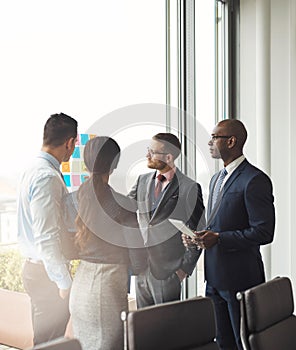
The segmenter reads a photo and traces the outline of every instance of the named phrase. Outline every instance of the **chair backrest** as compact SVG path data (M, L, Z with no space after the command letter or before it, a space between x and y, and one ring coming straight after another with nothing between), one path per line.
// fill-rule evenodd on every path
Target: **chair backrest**
M241 306L241 336L244 348L247 350L261 350L282 349L289 350L296 349L296 318L293 314L294 310L293 294L290 280L286 277L278 277L238 294L238 298Z
M31 350L82 350L80 343L77 339L58 338L52 341L51 341L34 346Z
M199 297L181 301L171 302L144 308L127 314L126 327L127 340L126 345L129 350L149 350L153 349L172 350L182 349L193 350L217 350L218 347L215 341L216 331L216 326L213 302L209 298L203 297Z

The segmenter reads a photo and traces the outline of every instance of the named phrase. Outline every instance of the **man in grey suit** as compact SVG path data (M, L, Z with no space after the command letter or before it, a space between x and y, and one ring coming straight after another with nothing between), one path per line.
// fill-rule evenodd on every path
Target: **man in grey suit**
M181 291L181 281L192 273L200 255L200 250L191 247L186 249L182 242L181 233L167 220L171 218L181 220L193 230L204 225L204 208L201 189L200 185L182 173L175 165L175 160L181 152L180 142L176 136L170 133L159 133L152 138L147 154L147 167L156 171L139 176L136 183L128 195L137 201L139 223L147 251L147 267L145 271L136 277L136 296L138 308L180 299Z

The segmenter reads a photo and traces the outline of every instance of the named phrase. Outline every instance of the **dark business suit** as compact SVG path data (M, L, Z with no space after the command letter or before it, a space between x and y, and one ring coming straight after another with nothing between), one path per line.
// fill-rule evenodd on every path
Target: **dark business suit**
M231 336L227 337L227 333L231 332L231 323L237 343L239 338L239 305L235 298L236 293L264 282L265 278L263 262L260 252L260 245L271 243L274 235L275 215L273 202L272 185L268 176L245 160L234 171L226 182L212 211L210 210L213 190L219 174L215 174L210 183L210 194L208 206L208 212L207 229L219 233L219 242L211 248L205 250L205 276L207 283L207 294L214 299L216 308L218 327L226 335L226 346L220 348L227 349L227 341L231 342ZM221 306L221 298L228 301L228 310ZM218 341L220 336L218 333Z
M168 221L168 217L184 221L193 231L204 224L204 208L201 189L200 185L189 178L176 169L176 173L170 183L163 191L155 210L153 210L153 194L155 183L155 172L140 175L135 185L129 194L130 198L135 198L139 212L139 223L147 250L148 255L147 268L145 272L137 277L136 285L137 301L138 307L142 307L168 301L176 300L180 298L181 285L178 276L174 273L180 268L189 275L193 272L197 261L200 255L200 251L193 249L185 249L181 237L181 233ZM145 284L149 278L149 285Z

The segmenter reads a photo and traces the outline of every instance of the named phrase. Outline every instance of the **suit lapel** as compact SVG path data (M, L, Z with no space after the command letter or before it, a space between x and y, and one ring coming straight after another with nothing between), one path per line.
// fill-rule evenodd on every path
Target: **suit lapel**
M152 175L147 178L147 182L145 183L143 188L145 189L145 200L146 212L148 216L151 211L151 197L150 199L151 191L151 186L155 185L154 184L154 181L156 173L156 172L150 174Z
M208 204L207 208L208 216L209 217L212 211L212 203L213 191L217 180L219 175L219 172L217 173L213 176L213 178L210 183L209 194Z
M157 206L152 216L150 221L154 220L153 219L157 214L164 206L173 193L175 193L179 186L179 182L178 178L179 176L178 172L179 172L177 168L176 171L175 175L172 180L171 183L169 183L167 188L166 188L164 193Z
M213 180L211 184L210 193L210 198L208 206L208 212L209 214L207 222L207 227L211 222L212 220L215 216L219 208L222 199L225 194L228 191L232 184L234 182L244 169L247 164L248 164L247 160L244 160L232 174L225 184L221 191L221 192L218 197L215 205L213 209L211 210L212 199L212 195L214 188L216 182L219 175L219 173L218 172L215 176L215 180L213 177Z

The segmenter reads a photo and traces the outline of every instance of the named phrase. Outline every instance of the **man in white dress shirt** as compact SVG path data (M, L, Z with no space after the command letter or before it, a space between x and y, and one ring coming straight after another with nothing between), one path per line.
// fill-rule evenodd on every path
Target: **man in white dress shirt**
M60 171L61 162L68 161L74 150L77 136L77 121L66 114L61 113L50 116L44 127L43 144L40 152L32 165L23 174L19 185L18 204L18 238L21 251L26 260L23 269L23 284L31 300L33 329L35 345L64 335L69 318L68 301L69 293L72 281L68 266L68 262L62 254L60 239L60 234L63 227L61 213L62 200L67 190Z

